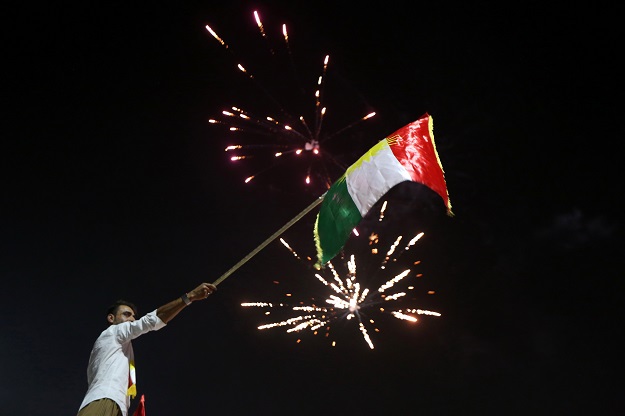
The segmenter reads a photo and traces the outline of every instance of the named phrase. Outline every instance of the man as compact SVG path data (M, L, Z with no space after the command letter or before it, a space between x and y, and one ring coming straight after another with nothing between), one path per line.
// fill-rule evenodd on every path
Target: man
M193 290L145 315L137 320L137 308L131 303L120 299L108 309L107 320L110 326L100 334L95 343L91 352L87 373L88 381L88 388L79 409L78 416L127 416L131 398L136 395L136 381L134 363L134 355L131 340L151 331L159 330L171 321L180 311L193 302L205 299L216 290L216 286L208 283L202 283Z

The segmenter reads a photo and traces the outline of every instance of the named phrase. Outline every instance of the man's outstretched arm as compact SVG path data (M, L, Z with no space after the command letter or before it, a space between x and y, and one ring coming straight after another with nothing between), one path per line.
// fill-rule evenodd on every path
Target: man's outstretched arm
M186 293L182 296L156 309L157 316L166 324L170 321L183 309L192 302L206 299L209 295L217 290L216 286L214 284L206 283L202 283L190 292Z

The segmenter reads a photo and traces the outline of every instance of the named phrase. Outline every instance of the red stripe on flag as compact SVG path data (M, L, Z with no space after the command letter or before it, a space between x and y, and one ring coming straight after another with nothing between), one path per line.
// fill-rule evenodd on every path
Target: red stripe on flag
M451 204L449 198L443 170L439 160L434 141L433 134L430 134L431 117L427 113L419 119L401 128L388 137L389 146L394 155L411 176L412 180L428 187L436 192L443 200L449 214L451 215Z

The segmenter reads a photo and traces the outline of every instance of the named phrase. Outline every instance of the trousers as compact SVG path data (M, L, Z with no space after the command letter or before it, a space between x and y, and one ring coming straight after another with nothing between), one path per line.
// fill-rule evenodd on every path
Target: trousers
M120 409L118 404L114 401L107 398L96 400L90 403L84 407L78 412L77 416L122 416L122 413Z

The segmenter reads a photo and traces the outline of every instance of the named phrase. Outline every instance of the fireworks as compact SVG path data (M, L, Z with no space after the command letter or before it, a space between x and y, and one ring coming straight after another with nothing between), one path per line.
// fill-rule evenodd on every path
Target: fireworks
M388 316L411 323L417 322L420 315L439 317L440 313L418 308L411 304L414 298L408 293L414 293L422 275L413 270L421 261L414 261L411 268L400 269L391 273L389 265L393 265L397 270L399 258L413 247L423 236L422 231L406 242L403 236L398 236L385 252L381 261L379 258L383 250L379 250L380 238L378 234L372 233L368 236L368 245L371 256L378 259L377 269L372 272L363 269L365 277L357 280L357 262L354 254L344 258L339 270L330 262L327 267L313 276L322 284L321 302L317 303L314 296L311 301L291 302L245 302L240 306L262 308L266 316L279 315L285 318L260 325L258 329L284 328L287 333L310 331L315 335L324 334L334 346L336 342L330 331L334 324L340 322L354 323L369 348L375 349L371 333L380 333L380 323ZM281 237L280 242L300 261L300 255ZM379 220L383 218L386 206L386 201L380 211ZM286 296L292 298L292 293ZM426 293L433 294L434 290Z
M331 124L325 98L326 79L330 60L329 55L320 56L316 65L315 82L302 80L291 46L286 24L282 24L280 48L273 46L273 32L266 30L257 11L253 13L258 32L255 40L263 43L253 48L255 70L251 70L241 62L231 46L210 26L206 26L208 33L228 52L240 74L246 78L245 83L237 82L237 88L242 88L251 105L263 107L257 112L237 106L230 106L221 112L219 117L209 119L210 124L224 126L239 142L225 146L225 150L233 164L245 163L248 171L243 182L248 183L279 164L293 166L298 171L283 175L282 179L293 178L300 184L326 189L345 171L346 167L330 150L327 145L328 140L342 136L353 127L374 116L375 112L362 110L361 114L329 133L325 125L340 126L336 114ZM262 64L259 53L262 49L267 52ZM352 102L350 106L342 106L351 110L358 103ZM267 87L269 83L274 84L273 88Z

